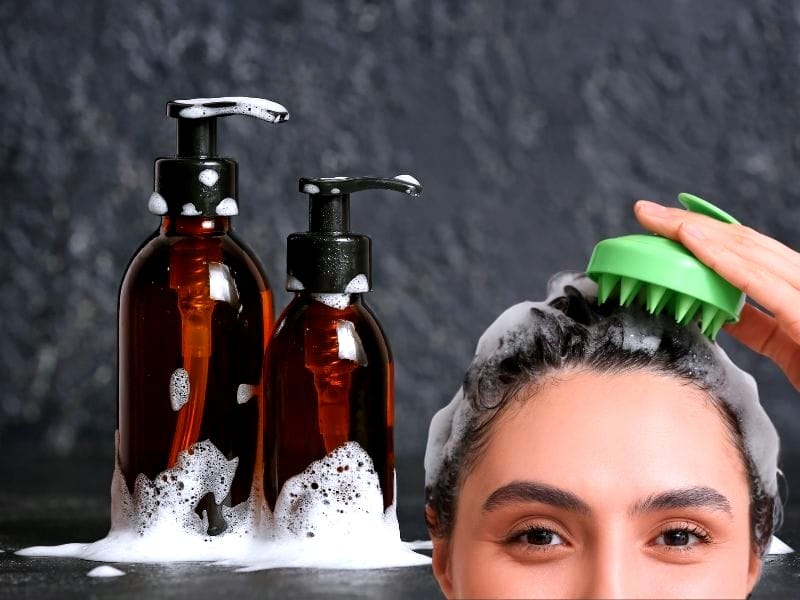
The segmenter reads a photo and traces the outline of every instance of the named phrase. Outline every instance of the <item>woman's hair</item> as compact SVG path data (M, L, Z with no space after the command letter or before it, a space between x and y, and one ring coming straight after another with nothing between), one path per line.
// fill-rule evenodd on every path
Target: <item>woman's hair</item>
M508 310L482 338L475 358L466 373L462 389L450 405L433 419L426 459L426 502L432 511L426 511L428 526L435 537L448 537L452 531L459 488L487 443L495 420L514 399L533 396L552 376L569 369L585 369L598 373L628 373L643 370L676 378L705 392L724 420L732 443L739 450L746 468L750 487L750 511L753 550L762 556L768 547L772 533L780 524L783 506L765 486L743 436L742 412L747 417L747 411L736 411L737 402L722 396L727 390L719 356L695 326L680 326L668 315L652 316L639 306L624 308L611 303L597 305L589 279L574 273L555 276L550 285L560 276L562 285L566 275L573 285L563 285L544 303L527 303ZM775 462L777 458L777 439L775 435Z

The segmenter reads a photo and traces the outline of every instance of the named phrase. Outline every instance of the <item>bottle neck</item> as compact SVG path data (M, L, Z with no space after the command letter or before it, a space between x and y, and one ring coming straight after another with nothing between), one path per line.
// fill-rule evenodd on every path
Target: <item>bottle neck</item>
M231 221L230 217L187 216L174 216L164 215L161 220L160 232L165 235L204 236L209 236L225 234L231 231Z

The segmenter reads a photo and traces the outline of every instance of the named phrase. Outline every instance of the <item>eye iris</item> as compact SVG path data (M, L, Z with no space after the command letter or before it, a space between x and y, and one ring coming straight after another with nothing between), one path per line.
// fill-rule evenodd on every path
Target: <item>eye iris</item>
M685 531L681 530L676 530L664 534L665 544L671 546L683 546L688 544L689 540L689 533Z
M552 544L553 538L553 533L542 529L538 529L527 532L526 537L527 543L535 545L548 545Z

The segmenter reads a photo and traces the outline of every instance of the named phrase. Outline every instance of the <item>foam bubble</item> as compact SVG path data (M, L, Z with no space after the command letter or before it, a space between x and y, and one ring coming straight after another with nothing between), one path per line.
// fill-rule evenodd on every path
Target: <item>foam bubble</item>
M411 175L407 174L400 174L396 176L395 175L394 179L407 183L414 185L421 186L421 184L416 178Z
M768 549L767 554L787 554L795 552L791 547L781 540L776 536L772 536L769 548Z
M256 386L249 384L240 384L237 389L237 404L245 404L255 395L256 391Z
M203 185L207 187L211 187L215 185L219 178L219 173L212 169L204 169L199 173L198 178Z
M173 411L179 411L185 405L189 398L190 394L190 382L188 372L182 368L178 368L171 374L169 385L170 398Z
M220 216L234 216L238 215L238 204L235 199L229 197L225 197L216 207L216 214Z
M366 293L370 291L368 277L364 274L359 274L354 277L347 285L345 288L344 293L350 294L355 293Z
M305 184L303 188L303 192L309 194L313 195L319 193L320 189L317 185L308 183L309 184Z
M315 300L333 308L341 310L345 309L351 302L350 294L336 293L312 293L311 297Z
M112 566L108 565L103 565L94 568L86 574L90 577L96 577L100 578L115 577L124 575L126 573Z
M187 203L182 205L181 215L186 216L196 216L201 215L201 212L197 210L197 209L193 203Z
M292 275L287 275L286 284L286 289L290 291L303 291L305 288L302 282L296 277Z
M153 192L150 197L148 203L148 210L153 214L161 216L168 214L168 206L165 200L162 195L157 192Z

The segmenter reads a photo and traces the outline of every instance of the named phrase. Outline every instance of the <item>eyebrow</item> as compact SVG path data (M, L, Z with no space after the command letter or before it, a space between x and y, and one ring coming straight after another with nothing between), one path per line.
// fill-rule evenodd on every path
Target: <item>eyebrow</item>
M650 496L634 505L630 511L631 515L674 509L689 508L696 508L721 511L733 516L729 500L722 494L713 488L698 486L666 491Z
M501 508L507 505L522 502L536 502L587 515L591 512L590 507L576 495L568 491L535 481L514 481L495 490L486 500L483 505L483 512L490 512Z

